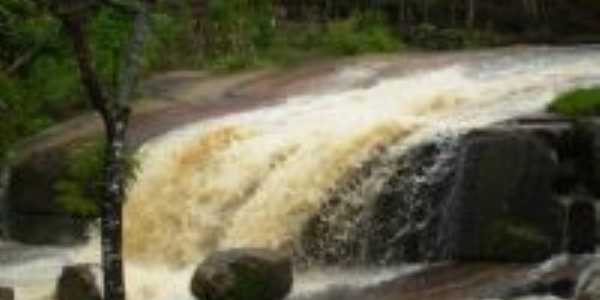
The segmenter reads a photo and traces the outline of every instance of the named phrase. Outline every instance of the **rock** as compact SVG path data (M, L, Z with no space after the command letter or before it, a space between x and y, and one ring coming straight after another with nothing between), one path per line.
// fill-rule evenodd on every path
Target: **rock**
M287 256L275 251L263 249L234 249L214 253L198 266L191 281L191 292L198 300L282 300L290 291L293 279L291 259Z
M567 230L567 247L569 253L574 254L594 253L596 246L596 215L594 203L589 200L588 201L577 199L569 207L568 223Z
M96 275L92 270L92 266L87 264L78 264L80 265L67 266L63 268L62 273L58 281L56 292L57 300L101 300L102 298Z
M558 166L553 149L535 135L527 132L491 128L474 131L466 135L463 139L456 168L456 181L442 211L441 239L447 248L447 254L450 258L462 260L486 260L520 262L541 261L560 249L561 239L561 207L553 193L553 186L558 170Z
M437 251L442 248L437 246L438 211L452 185L456 142L452 140L436 140L418 145L399 157L374 156L372 160L366 162L345 182L341 184L331 193L333 196L315 217L310 219L303 229L300 249L295 249L295 266L334 265L372 265L376 264L387 265L399 263L416 262L437 257ZM374 200L360 203L345 200L348 194L350 190L354 195ZM381 186L373 188L373 182L380 182L382 178L382 171L388 174Z
M10 185L10 200L9 205L12 212L21 214L34 215L40 215L59 214L64 212L55 200L55 183L65 171L67 167L68 150L64 149L55 149L53 148L42 153L34 153L14 164Z
M540 261L562 250L564 231L564 208L558 200L556 184L560 175L557 147L568 140L571 124L562 120L555 121L548 120L538 126L531 120L493 126L468 133L451 141L423 144L410 150L396 161L370 162L354 176L368 182L371 176L380 176L382 168L391 175L369 207L344 206L345 202L334 197L304 229L302 255L309 255L308 261L327 264L339 262L387 264L397 262L452 259L468 261L489 260L493 261L532 262ZM360 186L360 182L350 181L349 187Z
M600 263L596 262L586 269L581 275L578 281L576 291L576 300L595 300L600 299Z
M38 245L70 245L86 241L86 229L91 219L75 218L64 211L56 200L55 183L65 171L67 159L66 149L51 148L43 153L34 153L16 162L12 172L7 206L8 210L7 234L10 238L23 243Z
M575 125L574 144L574 148L575 155L578 165L578 171L583 176L582 180L586 188L593 193L596 197L600 197L600 118L594 118L577 121Z
M14 300L15 298L14 290L12 288L4 287L0 287L0 300Z

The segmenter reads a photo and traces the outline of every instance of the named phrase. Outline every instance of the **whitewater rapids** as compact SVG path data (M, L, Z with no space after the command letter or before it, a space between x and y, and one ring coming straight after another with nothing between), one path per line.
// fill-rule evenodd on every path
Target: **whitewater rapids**
M593 47L573 48L525 48L520 52L505 53L466 63L451 64L439 69L423 70L396 78L381 78L367 66L351 67L339 71L340 78L370 74L373 80L370 85L341 92L291 97L276 105L205 121L178 129L145 144L139 151L140 168L134 184L129 188L124 221L125 238L126 276L129 300L191 299L187 287L193 269L208 253L220 249L251 246L276 248L295 253L304 224L319 211L346 178L357 175L356 171L370 158L383 153L399 158L408 148L423 142L457 135L471 128L482 126L518 115L542 110L557 94L573 87L600 84L600 49ZM43 257L49 271L43 279L28 279L31 273L44 268L41 260L14 265L7 275L3 267L0 284L16 286L19 299L45 299L61 264L78 261L98 262L98 250L95 242L83 248L57 250ZM362 190L341 191L343 201L363 205L379 192L386 178L384 169L382 176L360 186ZM396 277L403 267L359 272L351 280L371 284ZM322 272L311 270L300 277L292 297L318 290L312 283L318 282L323 289Z

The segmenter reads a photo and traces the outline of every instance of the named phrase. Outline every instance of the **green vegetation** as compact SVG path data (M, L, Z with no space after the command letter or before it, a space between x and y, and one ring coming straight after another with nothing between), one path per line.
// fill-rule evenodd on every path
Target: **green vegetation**
M102 197L103 190L101 185L103 173L102 171L105 147L104 141L101 140L88 142L71 150L68 156L66 173L55 183L54 188L57 194L56 199L60 206L66 211L74 215L87 216L97 216L99 213L99 204ZM133 155L128 155L126 175L130 181L134 179L136 169L138 165Z
M403 42L392 31L386 24L382 16L374 13L366 13L353 15L346 19L335 21L326 25L324 32L319 35L313 43L327 52L334 55L353 55L372 52L390 52L403 48Z
M559 95L548 107L549 111L562 114L573 117L600 116L600 87L592 87L590 88L581 88L572 90Z
M475 30L457 29L441 29L431 24L425 23L417 26L410 38L411 44L418 46L424 49L440 50L455 49L478 48L486 46L502 45L502 41L499 35L495 33Z

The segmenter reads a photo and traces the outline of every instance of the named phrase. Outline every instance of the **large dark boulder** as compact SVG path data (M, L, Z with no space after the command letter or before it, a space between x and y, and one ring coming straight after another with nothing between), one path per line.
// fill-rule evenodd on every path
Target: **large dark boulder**
M443 208L443 216L441 224L441 239L447 247L447 256L454 259L465 260L523 261L539 261L558 251L561 243L561 215L562 209L553 192L553 186L558 170L558 163L554 151L533 134L501 128L490 128L471 132L462 139L457 166L455 182Z
M97 279L98 279L91 265L81 264L80 265L66 266L63 269L56 288L56 296L57 300L101 300L102 298Z
M290 291L293 279L291 259L279 252L263 249L234 249L214 253L198 266L191 281L191 292L198 300L282 300Z
M0 300L14 300L15 298L14 290L12 288L4 287L0 287Z
M377 157L363 165L334 195L318 215L309 221L304 229L301 248L297 254L302 262L326 264L387 264L397 262L452 259L469 261L482 260L520 262L540 261L553 254L560 252L563 242L566 208L560 203L556 185L561 175L559 148L571 138L572 126L571 120L542 115L534 118L515 120L472 131L462 136L432 141L422 144L391 160ZM348 190L359 189L353 193L362 193L363 182L379 182L385 180L378 194L365 194L367 198L375 198L357 206L343 199ZM577 242L586 237L577 236Z

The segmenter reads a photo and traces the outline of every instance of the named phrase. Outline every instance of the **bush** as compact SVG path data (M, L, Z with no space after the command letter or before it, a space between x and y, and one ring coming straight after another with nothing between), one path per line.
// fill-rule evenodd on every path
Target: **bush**
M479 48L479 47L496 45L500 43L499 37L494 34L476 30L454 29L450 28L446 29L440 29L431 24L425 23L416 27L411 34L409 39L413 45L424 49L437 50L463 49L466 48Z
M99 212L99 204L102 199L103 187L103 172L105 153L105 141L94 141L81 145L69 153L66 171L62 177L55 183L54 188L57 194L56 198L59 205L66 211L74 215L87 216L98 216ZM128 155L126 163L126 176L128 181L134 179L135 171L138 164L132 155Z
M38 114L39 107L41 104L37 101L27 98L23 90L16 81L8 79L0 73L0 121L0 150L0 160L10 149L13 143L22 138L31 135L48 126L52 121L45 115Z
M347 19L334 21L326 25L325 31L320 41L321 47L331 54L342 55L353 55L370 52L391 52L399 49L403 46L401 40L396 36L392 32L381 17L375 14L369 13L363 14L356 14Z
M575 89L564 93L555 98L548 107L549 111L573 117L600 116L600 86L596 87Z

